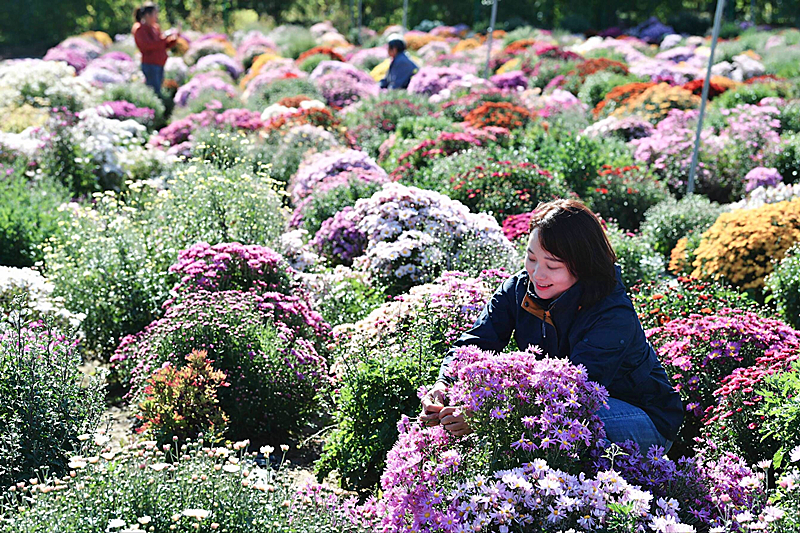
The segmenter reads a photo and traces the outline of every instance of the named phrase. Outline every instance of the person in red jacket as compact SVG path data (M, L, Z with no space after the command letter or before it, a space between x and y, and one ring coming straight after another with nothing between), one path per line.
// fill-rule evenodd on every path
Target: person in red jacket
M160 91L163 80L164 68L167 58L167 49L175 45L177 39L177 35L164 36L161 32L158 22L158 11L155 5L149 2L136 9L135 14L136 21L132 29L136 45L142 55L141 62L142 70L145 76L146 84L154 89L157 95L161 95Z

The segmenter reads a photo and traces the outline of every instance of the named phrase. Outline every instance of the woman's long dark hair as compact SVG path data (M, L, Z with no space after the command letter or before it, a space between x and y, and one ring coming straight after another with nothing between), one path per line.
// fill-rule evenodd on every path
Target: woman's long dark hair
M542 248L564 261L571 274L583 284L584 290L580 305L586 308L598 302L610 294L616 285L616 273L615 269L616 255L597 217L581 202L574 200L557 200L538 204L530 223L530 230L539 229L539 237Z
M157 6L151 2L148 2L135 9L134 15L136 22L140 22L144 16L149 14L157 10Z

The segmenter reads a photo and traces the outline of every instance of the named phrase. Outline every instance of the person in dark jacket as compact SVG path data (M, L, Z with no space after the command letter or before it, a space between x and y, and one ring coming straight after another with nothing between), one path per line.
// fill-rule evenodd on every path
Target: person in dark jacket
M407 89L412 76L418 71L418 67L405 52L406 47L404 41L397 39L393 39L388 42L388 53L392 60L389 69L385 78L380 81L380 87L386 89Z
M423 410L419 420L430 425L441 424L454 435L465 435L471 430L457 406L446 406L447 387L452 381L448 371L459 346L473 345L488 351L502 352L513 335L520 350L536 345L551 356L568 358L572 363L586 367L590 379L603 385L609 392L609 409L602 408L596 413L604 423L607 439L612 442L636 441L644 452L654 444L668 449L676 439L683 421L683 408L679 394L672 386L652 347L648 342L632 303L621 280L615 254L596 216L580 202L573 200L558 200L538 206L533 217L524 270L507 279L488 302L474 325L457 340L442 364L439 380L422 401Z
M136 21L133 26L132 31L136 45L142 54L141 65L146 84L154 89L157 95L161 96L161 87L164 75L164 66L167 60L167 49L175 45L177 40L177 35L164 36L161 32L158 22L158 9L153 3L147 3L136 9L134 14Z

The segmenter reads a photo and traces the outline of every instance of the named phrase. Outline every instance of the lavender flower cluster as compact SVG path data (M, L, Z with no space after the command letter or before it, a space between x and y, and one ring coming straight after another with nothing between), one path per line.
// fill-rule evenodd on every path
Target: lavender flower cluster
M190 101L199 97L203 92L212 91L217 91L222 92L232 98L236 97L237 93L236 89L219 76L216 72L204 72L193 77L190 81L178 88L174 98L176 106L181 107L186 107Z
M239 61L223 53L217 53L204 56L200 58L190 71L193 74L218 70L228 73L234 80L238 79L244 72L244 68Z
M349 149L345 150L339 149L332 149L319 154L315 154L311 162L302 164L295 176L291 179L290 190L293 202L298 205L300 201L310 195L317 186L328 178L347 171L361 170L379 175L386 176L385 171L369 155L362 151Z

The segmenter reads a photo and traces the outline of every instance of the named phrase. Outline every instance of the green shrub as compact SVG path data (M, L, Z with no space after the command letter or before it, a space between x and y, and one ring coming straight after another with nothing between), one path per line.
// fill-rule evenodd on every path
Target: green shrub
M582 195L592 209L602 217L616 220L620 227L629 230L638 230L646 210L670 197L666 186L657 180L647 171L636 166L612 167L605 165L599 172L599 178L594 188L587 189Z
M158 217L160 227L173 232L168 244L182 248L201 241L213 244L224 242L269 245L277 242L283 230L286 214L282 206L279 186L265 171L253 172L249 166L238 165L228 169L220 170L205 162L196 163L178 168L169 184L169 193L165 195L160 204L152 208L151 212Z
M44 249L47 278L55 285L54 294L64 299L64 304L70 311L87 315L81 326L86 338L86 346L99 355L110 355L121 336L141 330L160 314L160 306L166 299L172 282L167 270L177 252L163 230L156 223L144 205L150 198L107 192L96 197L94 207L73 206L64 229L53 237Z
M49 126L50 135L47 142L38 158L38 163L44 174L58 179L66 188L73 197L81 196L101 190L101 185L94 172L95 167L90 154L85 151L83 147L75 142L73 128L77 122L77 117L70 113L56 113L51 119Z
M640 283L648 283L656 280L664 273L664 259L652 249L649 243L643 236L622 230L612 223L607 223L606 233L617 257L617 262L620 266L623 284L629 289Z
M298 66L301 70L307 73L311 73L322 61L330 60L330 56L322 53L318 53L308 57L302 61L302 63Z
M762 420L758 427L758 432L763 440L771 440L777 448L777 452L772 456L774 469L779 469L788 463L789 453L800 444L800 402L796 401L800 393L800 371L796 364L790 371L774 373L765 377L757 394L762 398L758 410L755 414Z
M334 269L315 276L313 291L314 301L314 308L318 310L324 320L334 327L344 324L353 324L364 318L373 310L385 302L387 298L378 286L370 282L366 273L355 271L343 266L338 266Z
M88 378L80 370L81 361L76 340L73 336L53 328L51 324L36 322L26 324L18 318L0 337L0 418L3 422L0 426L0 484L6 486L33 477L37 468L48 468L55 476L66 473L69 453L80 446L79 436L96 431L104 405L104 377L100 375Z
M632 300L643 327L646 330L663 325L672 320L688 317L693 314L712 314L724 308L731 308L752 311L765 316L770 314L769 310L760 306L745 293L740 292L736 289L717 282L702 281L695 278L681 276L674 280L660 280L638 285L630 291Z
M792 96L792 90L788 84L776 82L761 83L745 84L726 91L718 97L714 99L714 103L717 107L726 108L733 108L741 104L758 104L763 98L770 97L777 97L786 98Z
M783 135L780 147L775 156L775 161L774 166L779 172L783 179L783 183L792 184L800 182L800 135L794 133L787 135Z
M779 108L779 118L781 125L781 133L796 133L800 132L800 100L792 100Z
M238 242L249 244L269 244L277 241L283 228L284 216L281 199L275 189L275 185L264 173L254 173L250 167L237 166L221 171L206 163L197 161L192 164L179 166L169 183L169 189L158 194L148 185L140 183L124 194L98 193L93 207L75 207L68 223L45 248L45 263L48 276L55 285L55 294L64 298L65 306L71 311L87 314L82 326L88 347L107 357L123 336L141 330L161 314L161 307L174 281L167 270L177 257L178 250L200 241L211 243Z
M246 103L247 107L252 110L260 112L285 97L291 97L300 95L304 95L310 98L324 101L324 99L314 83L304 79L294 78L296 79L281 79L261 86L255 91L249 94Z
M0 164L0 239L0 264L19 267L32 265L43 258L40 245L57 231L59 222L65 218L56 208L63 203L69 201L69 195L66 189L52 177L38 173L31 179L24 174L22 168L8 168Z
M373 98L361 100L357 107L345 116L345 124L353 135L361 148L375 158L379 157L379 147L397 127L400 121L404 118L427 115L436 107L428 103L427 98L421 95L405 94L401 96L391 91Z
M316 41L311 33L307 28L300 26L285 26L278 35L271 35L280 49L284 57L289 57L296 60L303 52L307 51L316 46Z
M702 36L706 34L712 24L710 17L707 13L698 13L682 10L676 13L673 13L667 17L667 24L673 28L675 32L679 34L698 35Z
M679 200L668 198L649 208L644 214L644 219L641 225L641 233L652 245L653 249L667 258L680 238L694 232L700 235L712 225L724 208L718 204L700 195L690 195Z
M216 128L199 128L193 134L193 140L191 152L192 156L213 165L222 170L229 169L235 166L250 167L255 171L266 165L266 161L269 157L263 148L265 143L256 135L252 135L247 132L225 129L221 131Z
M531 163L514 158L514 151L502 150L475 149L438 160L430 167L412 177L410 184L433 189L459 201L477 213L485 212L491 214L500 222L510 215L529 212L541 202L567 196L569 192L562 179ZM424 183L417 183L418 178L424 178Z
M595 187L599 177L598 172L603 166L622 167L634 164L631 150L625 143L614 139L592 138L576 135L573 131L558 138L552 136L541 130L534 130L523 142L520 152L530 162L563 178L570 189L576 193Z
M302 207L302 225L312 235L316 234L324 221L332 217L347 206L354 206L357 200L370 197L383 186L379 183L365 181L352 176L347 183L323 192L313 191L307 203Z
M112 85L106 88L102 96L102 101L127 101L141 108L149 108L154 110L153 128L159 129L166 125L165 118L165 105L152 88L142 83L129 83L125 84Z
M770 294L767 301L774 304L784 320L796 329L800 329L800 246L796 245L787 251L786 255L780 262L776 264L773 272L765 279L766 287Z
M111 531L226 531L230 533L266 533L277 531L300 533L367 533L367 531L351 524L343 510L327 503L321 493L309 491L298 495L294 476L286 466L285 454L275 456L278 468L258 466L247 449L248 441L214 449L216 453L208 453L208 443L200 439L181 447L175 446L164 451L148 441L110 453L92 447L85 454L99 456L97 462L76 458L73 462L75 476L67 484L51 475L36 487L26 486L15 494L4 495L0 511L7 517L0 525L2 533L18 532L49 533L57 523L60 530L82 532ZM268 446L260 449L268 462L272 449ZM55 489L63 485L67 490Z
M780 46L769 49L763 59L766 74L771 74L781 78L794 78L800 76L800 54L796 46Z

